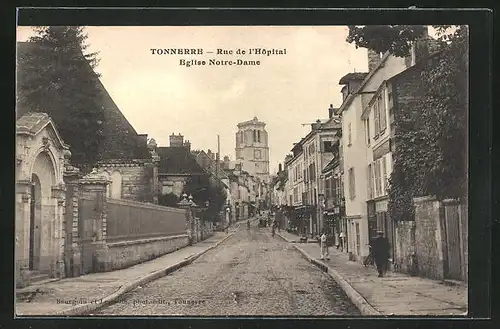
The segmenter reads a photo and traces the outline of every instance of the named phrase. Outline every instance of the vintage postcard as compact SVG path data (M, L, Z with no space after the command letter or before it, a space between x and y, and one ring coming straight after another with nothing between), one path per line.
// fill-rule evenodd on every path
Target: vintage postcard
M171 26L56 26L21 26L17 27L16 189L15 248L16 316L54 315L119 316L377 316L468 315L468 207L467 200L468 26L421 25Z

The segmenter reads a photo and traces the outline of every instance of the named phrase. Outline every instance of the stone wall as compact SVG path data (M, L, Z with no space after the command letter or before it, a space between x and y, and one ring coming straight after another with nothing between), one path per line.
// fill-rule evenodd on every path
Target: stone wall
M394 266L395 270L412 275L417 274L416 254L415 233L415 228L416 226L414 221L401 221L396 224L396 230L394 248L395 253Z
M188 235L184 234L174 236L150 238L145 239L108 243L105 251L97 253L96 257L98 268L102 271L109 271L116 270L132 266L161 256L188 246L189 242Z
M428 197L414 198L415 208L415 214L416 230L415 234L417 261L418 261L418 268L420 276L441 280L444 279L443 247L440 207L440 203L434 199Z
M119 240L128 240L164 236L170 236L182 234L186 233L186 210L161 206L153 204L141 203L128 200L119 200L109 199L107 202L107 240L115 242Z
M414 198L415 210L415 221L401 221L396 224L395 261L395 269L400 272L440 280L450 278L464 281L468 281L468 236L467 205L459 205L457 201L445 200L441 202L431 197ZM460 214L458 231L450 228L448 232L447 226L452 224L452 212L447 213L446 207L454 206L459 208ZM458 256L461 260L459 278L456 273ZM453 267L449 264L451 255L454 258ZM451 235L453 240L447 241L446 234ZM453 268L455 275L449 272ZM455 237L451 234L461 233Z
M121 175L121 198L123 199L141 202L153 202L153 197L156 191L153 190L153 165L150 163L146 163L142 160L137 160L115 161L109 160L109 161L99 163L99 172L104 174L108 177L112 176L113 172L118 171Z

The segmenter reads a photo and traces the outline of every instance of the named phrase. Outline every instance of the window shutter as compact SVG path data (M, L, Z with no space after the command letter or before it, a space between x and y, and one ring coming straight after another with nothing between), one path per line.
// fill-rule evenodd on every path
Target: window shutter
M379 102L380 120L380 127L381 125L380 131L383 133L385 131L387 124L386 116L385 97L381 96L379 96Z
M386 194L387 186L388 188L388 184L387 169L386 159L385 155L382 159L382 174L384 187L383 188L383 194Z

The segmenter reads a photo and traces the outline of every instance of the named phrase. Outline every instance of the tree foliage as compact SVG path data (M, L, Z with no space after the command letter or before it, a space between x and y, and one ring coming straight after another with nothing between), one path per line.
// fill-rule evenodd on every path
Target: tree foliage
M203 175L205 176L193 176L188 178L184 187L183 193L193 196L193 201L200 207L206 207L206 203L208 200L208 207L203 214L203 218L213 221L218 221L219 219L218 213L223 210L226 202L227 194L222 184L214 180L210 180L209 176Z
M45 112L52 118L65 142L71 146L72 160L75 164L92 165L96 162L97 151L102 138L102 129L104 118L99 96L101 91L96 81L98 76L93 70L98 63L97 53L85 53L88 46L86 42L87 37L83 27L73 26L51 26L35 28L36 35L30 38L28 45L28 51L21 53L18 59L18 75L17 106L25 112Z
M158 204L163 206L170 207L177 207L177 203L180 201L176 194L172 193L167 193L169 194L161 195L158 198Z
M411 48L411 42L422 36L425 30L425 27L420 25L380 25L358 26L349 26L349 33L346 40L350 43L354 43L356 48L361 47L373 50L378 53L389 51L394 55L398 57L403 57L407 56Z
M467 193L467 160L468 64L468 28L464 26L454 26L441 25L434 27L438 34L438 41L446 45L441 52L421 65L419 80L420 97L395 112L395 140L396 150L393 155L394 163L390 179L389 198L389 214L396 220L407 220L413 218L413 196L432 195L440 199L465 197ZM412 43L422 36L423 26L383 26L349 27L348 42L352 42L358 47L365 47L380 52L389 52L395 56L403 57L408 55Z

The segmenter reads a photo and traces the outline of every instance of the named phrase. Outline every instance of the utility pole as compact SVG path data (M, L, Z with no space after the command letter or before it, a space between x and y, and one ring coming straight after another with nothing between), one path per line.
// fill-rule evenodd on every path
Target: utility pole
M221 136L217 135L217 145L216 162L216 176L218 182L219 176L219 169L220 151L220 137Z

